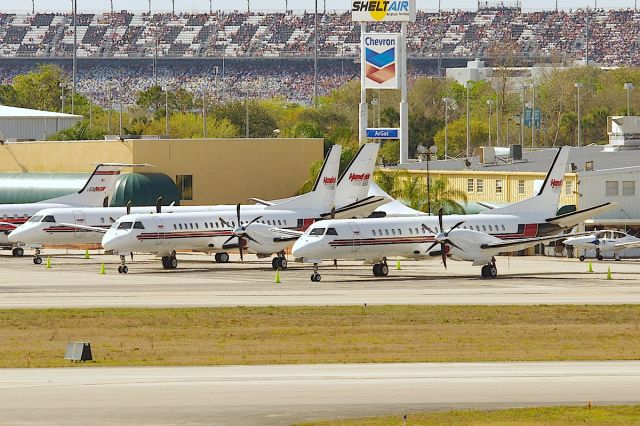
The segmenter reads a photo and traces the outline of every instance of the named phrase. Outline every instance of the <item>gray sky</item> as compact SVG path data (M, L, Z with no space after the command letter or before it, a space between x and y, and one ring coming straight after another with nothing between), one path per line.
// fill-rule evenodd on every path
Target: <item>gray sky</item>
M609 8L634 8L634 0L590 0L558 0L559 8L572 9L589 6L593 8L595 4ZM209 0L176 0L176 11L209 11ZM35 0L36 9L43 11L60 11L70 8L71 0ZM79 11L93 12L110 10L110 0L77 0ZM31 0L0 0L0 11L4 12L31 11ZM125 9L131 11L146 11L148 7L148 0L113 0L115 10ZM285 0L251 0L251 9L274 10L284 10ZM214 9L234 10L246 8L246 0L213 0ZM523 10L530 10L551 9L555 7L555 0L523 0ZM474 9L477 4L476 0L442 0L443 8L452 9ZM314 6L314 0L289 0L289 9L304 9L311 10ZM171 11L171 0L152 0L152 9L159 11ZM349 0L326 0L327 9L347 9L350 4ZM438 0L417 0L418 9L437 10L438 6ZM319 7L322 8L323 0L318 0Z

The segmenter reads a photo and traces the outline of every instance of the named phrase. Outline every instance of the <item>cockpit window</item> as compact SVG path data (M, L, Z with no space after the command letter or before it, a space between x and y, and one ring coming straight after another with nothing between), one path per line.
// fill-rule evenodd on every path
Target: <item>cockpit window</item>
M48 222L55 223L56 221L54 217L55 216L50 215L46 215L42 220L42 222Z
M319 236L324 235L326 228L315 228L311 230L310 235L317 236Z
M35 215L37 216L33 216L27 221L30 222L34 223L36 222L40 222L40 220L44 217L41 215Z
M129 230L132 228L133 222L122 222L118 225L117 229L122 230Z
M337 236L338 234L335 228L328 228L326 234L327 235L332 235Z
M137 220L134 224L133 229L145 229L145 228L142 223L143 222L138 221Z

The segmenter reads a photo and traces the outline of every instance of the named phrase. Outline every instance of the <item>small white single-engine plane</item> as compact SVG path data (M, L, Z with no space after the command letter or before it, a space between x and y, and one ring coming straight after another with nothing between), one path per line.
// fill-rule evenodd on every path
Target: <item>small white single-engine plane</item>
M337 177L339 172L340 146L334 146L329 154L312 191L303 195L265 206L260 210L247 210L238 204L235 209L209 212L144 214L132 214L119 218L103 237L102 244L104 248L120 255L121 261L119 272L127 274L126 255L135 252L146 252L155 253L162 257L162 264L165 269L177 268L176 250L192 250L208 252L225 252L238 247L242 259L244 250L265 257L277 254L272 260L272 267L284 269L288 266L283 251L309 226L316 220L325 217L347 217L370 214L375 208L389 201L386 197L368 195L368 188L377 156L379 144L371 143L362 146L338 181ZM251 225L253 235L248 235L246 231Z
M386 260L388 256L400 256L417 259L433 256L441 257L445 265L448 256L460 260L472 261L474 265L482 265L482 277L497 277L495 256L501 253L521 250L540 243L566 238L559 233L614 206L611 202L567 214L556 216L561 187L567 165L569 147L563 147L558 151L539 193L533 197L501 208L497 208L475 215L424 216L375 218L352 220L329 220L316 223L309 227L301 238L294 243L292 254L296 258L315 265L311 280L315 282L320 281L317 264L326 259L349 260L362 260L373 263L373 276L387 276L389 269Z
M120 175L122 168L144 166L135 164L99 163L81 190L75 193L35 203L11 204L0 204L0 246L7 247L13 247L13 256L21 256L25 253L21 247L15 246L8 238L9 233L26 222L39 211L46 208L104 206L111 197L116 183Z
M603 260L603 253L612 252L615 260L620 260L618 253L626 249L636 248L640 247L640 239L620 231L610 230L600 230L591 232L587 235L574 237L566 239L563 243L566 246L571 246L575 248L583 250L583 254L579 256L579 261L584 261L586 257L586 250L595 249L596 259Z

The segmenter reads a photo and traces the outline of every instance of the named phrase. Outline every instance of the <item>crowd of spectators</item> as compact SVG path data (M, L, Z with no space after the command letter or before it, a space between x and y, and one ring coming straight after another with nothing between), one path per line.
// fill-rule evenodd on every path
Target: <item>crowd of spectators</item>
M486 50L499 43L509 43L526 56L560 55L566 58L583 59L587 47L587 26L589 30L589 58L608 66L640 63L640 50L637 45L640 34L640 13L633 10L582 9L570 11L523 12L513 9L500 10L450 11L439 13L418 12L417 21L408 29L408 52L413 57L465 57L484 56ZM182 14L136 14L123 11L118 13L82 14L78 16L78 56L83 57L204 57L216 56L239 57L309 57L314 47L314 15L304 12L296 13L226 12ZM73 38L73 19L69 14L0 14L0 57L58 57L71 55ZM319 43L320 55L326 57L356 57L359 49L359 25L351 21L350 13L331 12L320 16ZM371 24L373 31L397 31L397 24Z

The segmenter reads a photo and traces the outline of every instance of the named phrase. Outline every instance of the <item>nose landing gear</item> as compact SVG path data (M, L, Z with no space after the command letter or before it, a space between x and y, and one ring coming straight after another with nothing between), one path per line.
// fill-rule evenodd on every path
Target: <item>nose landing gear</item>
M120 257L121 264L118 268L118 272L122 274L127 274L128 272L128 268L126 265L126 258L124 254L121 254Z
M36 248L35 251L33 259L33 263L36 265L41 265L42 263L42 259L40 255L41 252L39 248Z
M312 275L311 276L311 281L314 282L320 282L321 280L321 276L318 272L318 264L316 263L314 263L313 268L314 271Z

